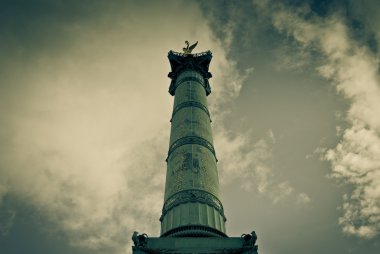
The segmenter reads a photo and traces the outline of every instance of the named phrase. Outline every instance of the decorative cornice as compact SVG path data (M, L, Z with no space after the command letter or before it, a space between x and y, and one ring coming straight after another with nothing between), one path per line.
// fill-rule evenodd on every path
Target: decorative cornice
M167 199L163 206L161 219L160 220L164 217L169 210L178 205L191 202L196 203L201 203L209 205L215 208L222 216L225 222L226 220L226 216L225 218L223 206L219 199L210 193L206 191L195 189L191 189L189 190L184 190L176 193Z
M212 152L216 160L217 161L218 161L216 157L215 150L213 146L210 142L203 138L196 136L185 136L187 137L183 137L177 140L171 145L169 149L168 154L166 161L167 161L174 150L181 146L189 144L195 144L200 145L206 148Z
M212 53L211 52L211 51L208 50L208 51L197 53L190 54L182 53L170 50L168 54L170 55L171 54L182 57L192 56L193 57L198 57L205 56Z
M206 106L199 102L195 101L186 101L176 106L173 111L172 116L171 122L175 114L180 110L187 107L196 107L204 111L209 117L211 123L211 119L210 114Z

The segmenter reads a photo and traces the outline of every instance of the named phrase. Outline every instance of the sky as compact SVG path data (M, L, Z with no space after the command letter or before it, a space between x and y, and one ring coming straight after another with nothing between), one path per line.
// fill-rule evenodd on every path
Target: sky
M167 57L168 50L181 51L185 40L199 43L194 52L212 51L211 71L209 104L224 208L227 219L227 235L236 236L255 230L258 236L259 253L269 254L312 253L377 253L380 246L380 21L378 1L328 0L177 1L23 0L0 0L0 254L69 253L78 254L131 253L131 236L133 231L144 232L151 236L159 236L159 219L162 207L173 97L168 92L170 67Z

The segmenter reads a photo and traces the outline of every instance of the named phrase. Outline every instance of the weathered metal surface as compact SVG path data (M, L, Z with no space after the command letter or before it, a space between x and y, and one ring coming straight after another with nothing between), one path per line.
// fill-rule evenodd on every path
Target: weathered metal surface
M219 199L219 185L217 169L215 157L211 151L203 146L191 144L187 144L179 147L173 151L167 162L168 166L166 178L165 193L165 201L170 197L176 193L185 190L189 190L196 189L206 191L210 193Z
M200 203L207 204L213 207L220 213L224 216L224 211L223 206L219 199L210 193L208 192L195 189L191 189L189 190L181 191L176 193L172 196L168 198L164 204L163 211L162 209L162 213L164 216L167 212L167 211L176 206L182 204L191 202L196 203L194 202Z
M211 117L209 112L206 106L196 101L188 101L180 104L175 107L172 114L172 117L171 122L174 117L176 113L182 109L189 107L190 108L198 108L202 110L207 114L210 119L210 123L211 121Z
M171 124L170 142L167 160L167 172L165 190L165 202L161 218L161 232L162 236L177 234L188 234L191 230L185 226L197 226L199 232L203 230L206 236L225 235L225 217L219 194L219 184L217 168L217 161L213 144L210 116L207 106L207 96L211 91L208 81L212 74L207 71L211 58L211 53L198 56L188 55L178 55L169 52L169 58L173 71L168 75L173 81L169 89L171 94L175 95Z
M206 148L216 157L215 152L215 150L213 146L210 142L203 138L198 136L187 136L180 138L177 140L170 146L168 154L168 158L170 157L171 153L179 147L185 145L189 144L193 144L202 146ZM198 170L200 169L199 162L199 160L195 160L193 161L194 165L192 166ZM187 154L188 160L190 163L190 156L192 154Z

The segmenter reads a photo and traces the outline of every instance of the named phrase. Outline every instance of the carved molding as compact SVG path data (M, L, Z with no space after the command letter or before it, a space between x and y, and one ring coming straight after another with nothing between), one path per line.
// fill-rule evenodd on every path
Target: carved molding
M210 54L211 56L211 51L209 50L207 51L198 53L194 53L190 55L193 57L198 57L205 56ZM169 53L170 54L171 54L182 57L187 57L189 54L182 53L173 51L174 50L170 50Z
M175 91L179 86L180 85L185 82L189 82L192 81L197 82L202 85L205 89L206 93L206 95L209 95L211 92L211 88L207 79L202 80L196 77L187 77L183 78L177 82L176 83L173 79L169 88L169 92L174 95L175 93Z
M218 237L223 236L221 237L226 237L228 236L224 233L220 231L213 228L201 225L188 225L186 226L181 226L170 230L161 235L161 237L174 236L183 236L192 237L196 236L200 237L209 236L213 236ZM204 232L203 234L201 233Z
M226 220L226 216L225 218L223 206L219 199L210 193L202 190L192 189L188 190L186 190L178 192L173 195L166 200L163 207L161 219L165 216L168 211L174 207L179 205L191 202L196 202L206 204L211 206L215 208L222 216L225 222Z
M187 136L177 140L171 145L169 149L168 154L166 161L168 161L169 158L173 151L179 147L188 144L195 144L200 145L206 148L212 152L216 160L217 161L215 150L213 146L210 142L203 138L196 136Z
M199 102L195 101L186 101L176 106L173 111L172 116L172 120L174 116L179 110L180 110L187 107L196 107L204 111L209 117L211 123L211 119L210 114L206 106Z

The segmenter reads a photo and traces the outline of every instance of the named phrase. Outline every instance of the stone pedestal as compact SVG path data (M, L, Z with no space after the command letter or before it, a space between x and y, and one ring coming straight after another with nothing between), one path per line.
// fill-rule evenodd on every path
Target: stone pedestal
M257 254L258 247L252 242L248 242L240 237L205 237L201 238L189 237L164 237L162 238L147 238L146 243L142 246L133 246L132 249L134 254L150 253L151 254L199 254L226 254L230 253L237 254Z

